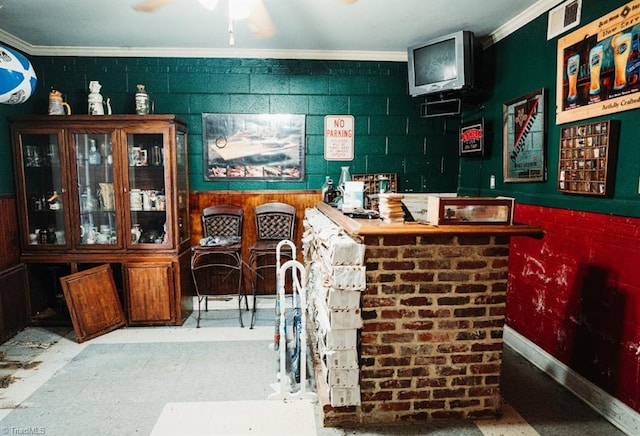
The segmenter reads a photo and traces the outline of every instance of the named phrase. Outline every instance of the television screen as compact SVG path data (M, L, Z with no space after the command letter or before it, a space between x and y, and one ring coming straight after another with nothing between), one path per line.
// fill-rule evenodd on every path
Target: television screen
M435 94L441 94L445 92L466 90L474 87L474 67L476 47L476 41L472 32L466 31L461 31L442 36L408 47L408 71L409 91L412 96Z
M432 83L450 80L457 78L457 70L455 54L456 52L454 39L449 39L438 43L419 48L414 51L414 56L416 68L415 73L415 84L419 86Z

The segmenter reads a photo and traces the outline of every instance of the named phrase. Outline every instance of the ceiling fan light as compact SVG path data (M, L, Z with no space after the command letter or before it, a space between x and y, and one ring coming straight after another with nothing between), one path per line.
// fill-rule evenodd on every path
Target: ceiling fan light
M231 19L235 20L239 20L248 18L251 12L251 0L229 0L229 15Z
M210 11L212 11L217 6L218 0L199 0L200 4L206 9Z

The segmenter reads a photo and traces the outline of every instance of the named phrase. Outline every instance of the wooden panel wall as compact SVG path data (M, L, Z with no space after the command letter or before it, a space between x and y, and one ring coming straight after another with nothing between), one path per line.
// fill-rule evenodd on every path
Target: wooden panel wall
M24 265L19 265L20 257L18 230L18 222L16 212L16 202L13 196L0 196L0 342L5 341L29 324L29 299L27 288L26 270Z
M13 266L19 263L20 253L18 231L18 223L16 209L16 202L14 197L10 196L0 196L0 271Z
M28 325L30 320L29 299L27 288L26 269L24 264L3 270L0 270L0 342L3 342L11 337Z
M275 191L262 190L260 191L190 191L191 239L192 245L198 245L200 240L203 236L200 216L203 209L209 206L217 204L232 204L242 206L244 211L243 236L243 259L248 262L249 256L249 247L255 243L256 237L256 230L254 210L256 206L269 202L282 202L293 206L297 209L296 219L295 244L298 250L298 260L302 262L301 249L301 239L303 231L303 221L305 209L313 206L321 199L320 190L281 190ZM245 283L250 283L249 277L245 276Z

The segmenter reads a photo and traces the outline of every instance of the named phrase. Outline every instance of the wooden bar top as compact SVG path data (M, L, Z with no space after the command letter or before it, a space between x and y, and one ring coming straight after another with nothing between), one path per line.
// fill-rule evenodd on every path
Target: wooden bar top
M335 208L323 202L318 202L315 207L347 232L353 236L376 236L399 235L430 235L473 234L487 234L520 236L543 237L543 230L539 227L521 224L505 225L490 224L486 225L433 225L414 222L407 222L400 224L385 223L379 219L355 219L347 216Z

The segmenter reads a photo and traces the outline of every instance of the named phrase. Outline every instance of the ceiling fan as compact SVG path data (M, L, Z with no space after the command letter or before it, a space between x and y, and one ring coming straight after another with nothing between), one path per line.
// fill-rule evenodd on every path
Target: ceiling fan
M241 19L248 19L248 24L250 29L256 38L261 39L272 37L276 32L275 27L262 0L228 0L228 4L230 45L234 46L233 31L233 21ZM175 0L142 0L132 8L139 12L152 12L174 1ZM217 6L220 0L199 0L200 4L205 8L212 12ZM346 3L354 3L358 0L337 0Z

